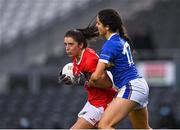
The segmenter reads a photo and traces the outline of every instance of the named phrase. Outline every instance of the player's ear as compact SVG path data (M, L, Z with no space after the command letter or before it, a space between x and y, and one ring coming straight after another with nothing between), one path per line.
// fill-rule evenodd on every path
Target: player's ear
M110 28L109 29L109 25L105 25L107 26L105 28L108 32Z
M82 49L83 49L84 45L82 41L81 44L78 46Z

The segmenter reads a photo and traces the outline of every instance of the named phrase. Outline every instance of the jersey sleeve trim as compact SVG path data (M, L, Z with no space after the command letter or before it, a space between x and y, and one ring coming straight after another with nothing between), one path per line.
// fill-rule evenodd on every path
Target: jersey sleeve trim
M99 62L102 62L108 64L110 62L108 60L100 59L99 58Z

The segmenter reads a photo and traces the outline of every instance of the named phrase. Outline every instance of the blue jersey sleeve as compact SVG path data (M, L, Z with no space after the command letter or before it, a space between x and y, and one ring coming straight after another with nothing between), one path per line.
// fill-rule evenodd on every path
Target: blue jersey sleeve
M112 63L113 57L113 53L112 53L114 49L113 48L113 47L109 41L107 41L104 45L101 50L99 61L104 62L104 63L109 64L111 61Z

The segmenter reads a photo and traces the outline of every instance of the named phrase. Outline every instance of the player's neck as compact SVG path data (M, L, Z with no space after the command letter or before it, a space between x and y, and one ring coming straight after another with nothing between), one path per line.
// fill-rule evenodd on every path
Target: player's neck
M79 63L82 58L83 54L85 49L83 49L76 58L76 63Z
M80 60L81 58L81 54L83 53L79 54L76 58L76 59L77 64Z
M107 31L106 35L105 33L105 37L108 41L109 37L113 34L113 32Z
M119 34L117 32L113 32L112 34L111 32L109 36L107 36L107 40L110 40L112 36L116 35L114 34Z

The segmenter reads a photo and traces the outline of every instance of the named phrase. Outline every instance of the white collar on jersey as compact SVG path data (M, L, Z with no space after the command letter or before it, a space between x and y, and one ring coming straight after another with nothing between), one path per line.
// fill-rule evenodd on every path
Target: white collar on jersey
M109 41L111 38L111 37L119 33L112 33L108 39Z
M76 61L77 65L79 65L82 59L85 49L83 49L81 55L80 59L77 63L77 58Z

